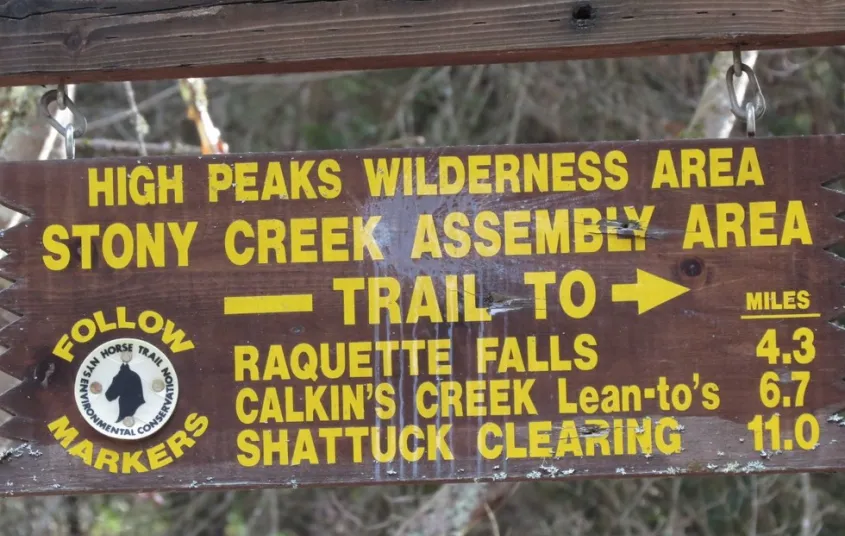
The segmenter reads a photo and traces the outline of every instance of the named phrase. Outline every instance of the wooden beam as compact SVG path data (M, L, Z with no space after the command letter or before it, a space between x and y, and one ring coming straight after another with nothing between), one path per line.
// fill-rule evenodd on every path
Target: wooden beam
M60 79L73 82L235 75L298 71L368 69L435 65L578 59L600 57L674 54L710 50L725 50L739 44L748 49L787 48L845 44L845 3L826 0L483 0L280 0L261 2L237 0L0 0L0 85L56 83Z

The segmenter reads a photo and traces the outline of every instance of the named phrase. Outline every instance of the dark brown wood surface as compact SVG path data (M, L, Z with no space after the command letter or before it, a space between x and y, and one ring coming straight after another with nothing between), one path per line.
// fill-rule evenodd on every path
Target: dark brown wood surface
M843 240L845 197L827 186L845 175L845 137L810 137L777 139L583 144L93 160L3 164L0 169L1 200L31 218L2 236L3 272L16 283L0 295L0 304L23 317L0 332L0 339L9 349L0 359L0 368L22 381L0 399L0 405L15 415L0 433L25 443L0 457L0 490L5 494L103 492L156 489L202 489L436 481L509 480L842 469L845 465L845 429L837 412L845 408L844 332L833 323L845 303L843 261L829 249ZM74 346L71 363L55 355L54 347L76 322L101 310L109 322L122 306L131 319L149 309L176 323L196 348L169 355L179 379L180 393L173 419L153 437L137 441L109 439L85 422L74 404L73 384L82 358L99 344L122 335L161 345L161 338L132 329L116 329ZM427 184L437 184L439 162L477 163L494 154L503 162L543 153L553 161L605 161L622 153L628 181L624 188L590 188L587 180L572 192L545 193L518 191L375 197L368 192L367 159L421 157ZM538 212L569 209L570 230L586 225L582 240L612 240L621 251L481 256L475 249L463 258L411 258L420 219L430 214L441 235L446 214L531 215L531 223L513 227L534 236ZM286 260L290 261L293 218L382 217L371 236L384 258L344 262L278 263L235 265L225 254L225 235L233 221L279 220L287 225ZM270 345L282 345L287 357L297 344L375 343L447 340L449 373L433 374L424 356L414 376L407 352L393 361L393 376L380 358L372 358L373 372L316 381L236 379L235 345L256 346L263 368ZM47 226L141 224L198 222L186 266L177 266L174 246L165 247L166 267L109 267L101 239L93 239L92 268L84 268L76 251L64 270L45 268ZM316 462L241 465L238 435L287 432L292 454L299 434L319 435L353 427L375 427L377 438L411 425L445 427L444 440L454 459L374 461L371 440L361 440L361 461L356 463L352 439L337 439L335 464L318 441ZM380 419L377 397L367 398L364 417L301 423L242 423L237 415L238 392L275 390L301 408L307 388L350 386L391 388L394 411ZM183 203L89 207L89 173L120 167L183 170ZM463 415L424 416L415 395L425 385L435 389L479 380L512 386L533 381L526 407L509 400L470 402L472 407L536 408L537 414L467 416L467 397L460 397ZM596 338L594 368L561 372L496 371L495 358L485 373L477 372L479 337L512 338L523 351L535 340L540 361L552 354L574 364L573 340L584 333ZM140 473L116 474L87 465L79 443L87 439L94 448L126 453L155 448L180 430L191 413L208 417L208 430L168 466ZM669 386L687 385L692 398L686 409L683 394L663 408L656 397L644 399L642 409L560 412L559 380L567 379L569 403L586 387L657 389L662 377ZM447 274L476 276L476 284L461 303L464 313L474 307L493 313L490 321L407 319L415 280L430 275L442 307L450 299L442 286ZM524 280L526 272L551 272L556 279L580 269L595 282L595 308L582 319L558 306L557 286L548 286L546 319L536 317L534 308L541 304ZM332 289L338 278L395 278L401 288L402 322L392 323L384 310L371 325L367 294L358 294L355 324L345 325L342 294ZM692 162L704 155L719 176L753 176L757 160L762 183L730 187L652 188L659 151L668 151L682 176L682 154ZM289 190L266 201L237 200L238 191L250 190L248 177L217 192L218 202L209 202L209 170L220 164L229 169L258 171L257 190L274 164L284 172ZM225 315L226 296L312 295L312 312ZM771 293L782 304L786 292L808 291L806 307L749 311L746 293ZM699 203L708 216L716 247L684 247L690 215ZM291 168L313 162L314 191L333 199L302 199L290 188ZM604 432L622 453L558 451L560 430L578 430L564 445L584 447ZM749 423L777 415L782 425L779 449L766 432L764 448L757 448ZM761 377L776 372L782 404L767 409L761 399ZM80 435L64 449L47 426L64 415ZM812 331L815 358L804 365L783 356L801 352L796 330ZM478 450L479 429L489 445L504 444L500 429L518 449L485 458ZM719 213L743 214L743 242L717 225ZM757 355L760 342L769 328L777 331L776 364ZM655 207L643 238L640 219L622 217L622 207ZM805 430L801 448L793 430L796 419L818 422L818 437ZM338 170L339 181L322 184L315 179L318 168ZM639 432L653 437L653 453L629 443ZM804 226L807 240L784 240L782 230ZM587 207L605 214L594 228L583 218ZM801 374L809 372L802 408L796 407ZM664 286L689 290L657 303ZM657 447L657 436L681 448L668 453ZM651 274L664 284L633 288ZM492 185L508 173L506 166L490 173ZM636 297L655 306L639 315ZM621 168L606 168L610 186ZM716 386L718 407L706 402ZM762 314L789 315L785 318L749 318ZM580 305L584 293L576 290L572 301ZM759 245L775 232L775 245ZM619 428L608 432L595 419ZM240 237L238 252L251 243ZM424 394L424 406L436 399Z
M845 4L822 0L594 0L467 0L392 1L376 0L280 0L275 2L154 0L5 0L0 3L0 84L6 85L128 79L149 79L326 70L347 70L456 64L559 60L617 56L675 54L709 50L727 50L739 44L747 49L802 47L845 44Z

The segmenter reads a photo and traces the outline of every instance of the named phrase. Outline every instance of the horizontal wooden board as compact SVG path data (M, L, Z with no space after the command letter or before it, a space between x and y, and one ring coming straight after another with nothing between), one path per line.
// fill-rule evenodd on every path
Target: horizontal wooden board
M517 62L683 53L729 49L739 45L749 49L845 45L845 4L822 0L688 0L681 2L662 0L475 0L455 1L311 0L246 1L122 0L13 0L0 3L0 85L39 84L109 80L152 79L326 70L352 70L456 64Z
M825 470L845 468L843 330L834 324L844 302L841 250L845 198L829 185L845 176L845 137L606 143L87 160L0 164L1 200L29 217L0 239L7 256L0 265L14 284L0 294L0 304L22 317L0 332L6 351L0 367L22 382L0 398L0 405L15 415L0 432L24 443L0 456L0 494L30 494L444 481L507 480Z

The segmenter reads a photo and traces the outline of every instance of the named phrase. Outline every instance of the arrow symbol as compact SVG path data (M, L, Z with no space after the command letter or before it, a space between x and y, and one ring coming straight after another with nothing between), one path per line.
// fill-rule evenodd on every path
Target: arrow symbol
M642 314L689 291L691 289L637 268L637 282L629 284L613 284L612 289L612 302L628 302L635 301L638 305L638 314Z

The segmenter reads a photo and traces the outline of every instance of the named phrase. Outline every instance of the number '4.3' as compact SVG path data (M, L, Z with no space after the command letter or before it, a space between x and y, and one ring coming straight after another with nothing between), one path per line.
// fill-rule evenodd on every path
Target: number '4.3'
M816 355L816 350L814 344L814 333L810 328L800 327L795 330L792 335L792 341L797 342L799 346L790 352L782 352L778 345L777 336L777 331L774 329L768 329L758 343L756 349L756 356L768 359L768 363L772 365L778 364L780 358L782 363L787 365L792 364L793 360L796 364L806 365L812 362Z

